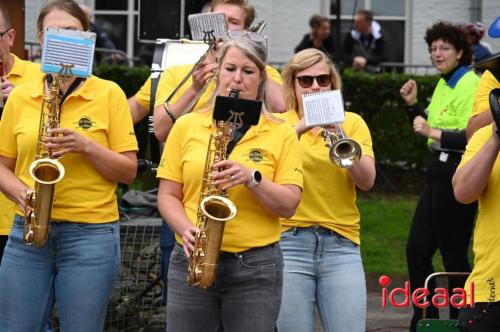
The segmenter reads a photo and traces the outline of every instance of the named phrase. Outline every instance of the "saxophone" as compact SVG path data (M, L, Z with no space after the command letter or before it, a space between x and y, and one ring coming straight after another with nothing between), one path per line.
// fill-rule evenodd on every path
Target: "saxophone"
M211 286L215 279L215 275L225 224L225 222L231 220L236 214L236 207L234 203L227 198L227 193L214 184L213 177L221 170L214 170L213 165L218 162L227 159L226 149L231 137L233 125L230 121L218 121L216 125L216 135L210 135L201 189L200 200L197 213L197 231L195 235L195 244L194 249L189 258L189 263L187 280L188 284L205 289ZM238 97L238 90L232 90L229 95L231 97Z
M64 167L57 159L53 157L52 152L46 148L46 138L54 134L47 133L49 129L59 128L60 124L60 113L61 87L69 77L71 72L70 66L63 66L58 75L55 75L49 87L49 93L43 97L40 119L37 148L35 160L31 164L29 170L31 176L35 181L35 190L27 190L25 221L23 229L23 240L26 245L43 246L47 240L50 227L50 223L52 206L54 196L55 184L61 180L64 176L65 171Z

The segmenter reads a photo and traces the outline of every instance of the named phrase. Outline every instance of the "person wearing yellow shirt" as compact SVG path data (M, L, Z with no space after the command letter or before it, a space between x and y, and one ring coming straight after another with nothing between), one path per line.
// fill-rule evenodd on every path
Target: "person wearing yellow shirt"
M40 246L28 246L23 243L24 212L27 208L26 195L36 186L28 170L34 160L38 144L40 113L44 98L48 93L48 76L29 83L19 85L10 93L0 125L0 190L18 206L0 269L0 331L30 332L43 331L54 302L58 303L62 331L102 331L108 302L119 272L120 265L119 218L115 192L118 182L131 183L135 177L137 166L136 154L137 144L125 95L115 83L91 76L86 79L69 78L61 87L63 101L60 106L60 128L53 129L44 142L45 146L64 167L65 175L55 186L50 228L47 242ZM42 7L37 24L39 40L43 49L43 32L48 27L85 31L89 29L88 17L73 0L52 0Z
M285 66L283 72L285 102L289 111L282 115L289 125L293 125L299 137L303 160L304 180L302 199L294 215L290 217L281 219L281 236L280 245L283 251L284 265L283 299L277 325L279 331L313 331L315 324L315 312L317 307L325 331L339 331L360 332L365 330L366 303L366 289L364 272L360 252L360 215L356 205L356 187L364 191L370 190L374 184L376 173L370 133L366 123L358 114L345 112L345 121L340 124L346 136L356 141L361 147L362 155L358 163L350 168L340 168L329 159L329 151L321 134L323 129L319 127L305 128L302 98L304 94L341 89L341 78L331 60L321 51L314 49L306 49L296 54Z
M0 119L3 111L3 106L13 88L18 85L26 82L30 82L42 77L43 73L40 70L39 64L34 63L20 59L10 51L15 39L15 31L12 27L10 15L4 4L0 2L0 59L3 65L3 73L0 72L2 100L0 100ZM4 195L0 193L0 265L2 258L4 248L8 238L8 234L12 226L12 221L14 214L15 204L8 199Z
M465 152L453 178L453 186L456 199L464 205L479 200L479 211L475 226L473 240L474 266L470 275L465 283L466 294L471 294L471 284L474 283L474 308L469 302L467 307L459 311L460 332L491 332L500 330L500 297L498 291L498 286L500 279L500 225L499 221L500 209L498 202L500 195L500 138L495 124L491 124L480 129L473 135L468 144Z
M161 214L176 233L177 244L172 251L168 274L167 331L215 331L220 322L223 329L229 331L272 331L275 326L281 301L282 285L282 257L278 242L280 234L279 218L292 216L299 202L302 184L302 166L297 136L291 127L268 113L265 89L268 80L265 74L266 45L246 35L226 41L219 52L220 65L216 75L215 95L227 96L230 90L237 90L241 99L260 100L263 104L258 124L249 128L236 145L227 159L215 163L212 168L222 170L213 177L214 185L228 192L228 197L236 206L237 212L235 217L226 223L214 282L207 290L187 285L188 258L194 250L198 208L210 134L216 133L213 120L213 106L203 111L193 112L182 117L175 123L168 137L158 171L159 184L158 203Z
M173 66L164 71L160 77L154 100L154 132L159 142L165 142L173 123L180 115L182 111L189 103L195 94L204 86L206 81L213 75L218 66L215 62L215 58L212 53L201 66L197 68L173 98L169 107L170 116L166 112L163 103L193 67L193 65L187 65ZM250 27L256 15L254 7L245 0L214 0L210 6L210 12L221 13L225 15L228 31L241 31ZM149 112L151 95L151 77L149 77L137 93L132 97L127 99L134 123L141 121ZM276 69L266 65L266 71L270 79L267 86L270 106L273 110L284 112L284 106L281 88L282 83L280 75ZM161 271L168 271L170 253L174 244L173 233L164 222L160 234L161 260ZM204 108L213 93L215 85L213 81L194 106L192 111L197 111ZM162 272L164 285L168 284L166 274ZM165 292L168 290L164 286L164 298L166 302Z
M472 112L468 121L466 130L467 138L470 139L474 133L476 131L480 128L492 123L492 118L489 106L489 95L491 91L496 88L500 88L500 82L490 70L486 70L480 78L477 88ZM500 54L494 60L499 68L496 70L500 72Z
M249 29L256 16L255 8L249 4L247 0L216 0L211 2L209 8L210 12L221 13L225 15L228 30L244 30ZM214 56L209 56L195 71L174 99L170 109L175 120L181 113L181 109L185 108L189 103L194 95L204 86L206 81L213 75L217 67ZM155 107L162 105L165 100L190 70L193 66L181 66L181 68L174 69L176 66L165 71L160 77L158 89L156 96ZM149 77L137 93L128 99L129 106L135 124L143 119L149 112L149 106L151 90L151 78ZM282 83L280 73L275 69L269 66L266 69L272 79L268 85L269 102L272 109L276 112L285 112L281 87ZM162 106L155 114L155 126L159 128L155 132L161 142L165 141L173 121ZM193 110L204 108L207 105L203 102L214 91L209 89L202 96L200 101L194 106ZM163 77L171 70L175 72L169 76L169 83L163 82L167 79ZM178 105L174 105L179 98L182 102Z
M166 99L184 76L180 75L173 80L164 84L160 81L158 89L154 113L154 132L159 141L164 142L175 120L181 115L192 100L197 94L214 75L218 67L214 53L215 52L211 52L204 62L196 68L184 88L178 93L179 97L171 101L169 105L164 104ZM241 31L249 28L255 17L255 8L249 4L247 0L213 0L211 6L211 12L220 13L224 13L226 18L227 26L229 33L241 33ZM265 69L270 77L274 77L276 79L269 80L266 88L269 101L269 107L272 112L285 112L282 91L281 80L277 71L269 66ZM201 98L206 100L213 90L213 81ZM203 108L205 106L202 100L197 103L197 107ZM183 73L187 73L187 67Z

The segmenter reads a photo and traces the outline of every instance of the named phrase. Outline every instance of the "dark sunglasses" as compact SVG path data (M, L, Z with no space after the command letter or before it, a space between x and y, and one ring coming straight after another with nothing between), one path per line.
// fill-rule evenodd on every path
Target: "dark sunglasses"
M297 80L299 84L302 88L308 88L312 86L315 79L317 83L317 84L322 87L326 87L330 85L331 83L331 75L329 74L322 74L324 75L312 76L306 76L308 75L300 76L296 77Z

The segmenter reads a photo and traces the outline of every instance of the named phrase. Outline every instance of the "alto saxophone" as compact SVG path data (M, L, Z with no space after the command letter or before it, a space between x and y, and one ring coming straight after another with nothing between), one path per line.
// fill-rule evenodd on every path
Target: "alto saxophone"
M48 129L60 128L60 112L61 90L62 86L70 75L70 66L63 66L59 74L55 75L49 87L49 93L43 97L40 120L36 156L29 169L30 175L35 181L35 186L34 190L28 190L26 199L27 207L25 214L25 221L23 229L23 240L26 245L43 246L47 240L50 227L51 213L55 188L55 184L61 180L64 176L65 172L64 166L60 163L58 159L53 157L53 153L46 148L46 139L55 134L49 134Z
M227 193L219 188L214 182L213 177L221 170L214 170L213 165L218 162L227 159L226 149L231 137L233 127L233 123L226 121L218 121L216 125L216 134L210 136L203 177L199 204L197 214L197 230L195 236L195 244L194 249L189 259L189 263L187 280L188 284L202 288L207 288L214 283L218 257L220 250L225 224L225 222L231 220L236 214L236 207L234 203L227 198ZM228 96L238 97L238 90L232 90Z

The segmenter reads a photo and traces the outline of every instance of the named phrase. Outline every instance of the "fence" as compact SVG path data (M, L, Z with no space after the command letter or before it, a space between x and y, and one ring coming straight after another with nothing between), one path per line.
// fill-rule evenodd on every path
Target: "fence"
M158 332L165 330L166 314L165 307L162 302L162 283L160 273L160 254L159 239L162 219L158 218L139 218L120 222L121 250L121 268L118 280L109 303L105 325L105 332L126 331L135 332L139 331Z

